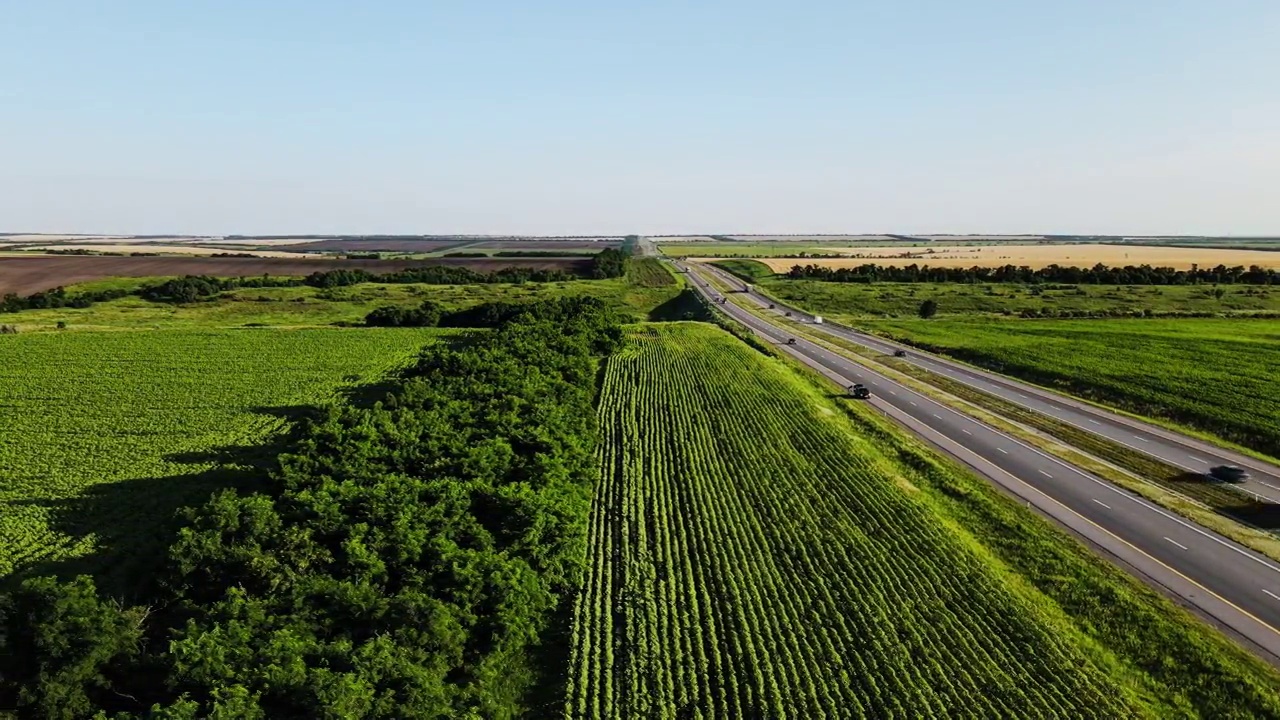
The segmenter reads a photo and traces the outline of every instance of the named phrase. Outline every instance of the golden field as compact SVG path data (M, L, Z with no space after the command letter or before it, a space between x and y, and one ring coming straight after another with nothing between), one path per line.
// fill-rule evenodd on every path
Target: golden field
M1054 264L1065 266L1090 267L1099 263L1110 266L1147 265L1188 269L1193 265L1209 268L1216 265L1274 268L1280 268L1280 252L1229 249L1087 244L1019 245L1004 244L979 246L934 246L922 248L884 247L824 248L824 251L848 254L849 258L754 258L777 272L784 272L798 264L810 264L835 268L874 264L899 266L913 264L952 267L995 267L1009 264L1039 268Z

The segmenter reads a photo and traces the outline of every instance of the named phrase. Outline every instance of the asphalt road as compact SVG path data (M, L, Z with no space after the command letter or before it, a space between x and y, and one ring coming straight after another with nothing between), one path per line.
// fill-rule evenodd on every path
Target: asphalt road
M844 385L863 383L873 394L869 402L929 442L968 465L1104 551L1127 570L1160 587L1246 641L1273 663L1280 659L1280 566L1259 554L1185 520L1149 502L891 380L821 346L798 337L795 345L785 344L793 334L729 302L719 306L727 314L794 357ZM692 271L688 275L695 288L710 299L724 296Z
M899 344L837 325L825 323L812 325L811 329L888 354L900 349L907 352L905 360L930 371L999 397L1005 400L1103 437L1190 473L1201 474L1218 465L1236 465L1247 469L1251 478L1236 487L1259 498L1272 502L1280 502L1280 469L1257 460L1163 428L1127 417L1008 378L980 370ZM793 319L812 323L813 315L749 292L750 298L764 309L772 301L778 314L790 310ZM731 287L741 289L744 285L741 280L722 270L706 265L701 265Z

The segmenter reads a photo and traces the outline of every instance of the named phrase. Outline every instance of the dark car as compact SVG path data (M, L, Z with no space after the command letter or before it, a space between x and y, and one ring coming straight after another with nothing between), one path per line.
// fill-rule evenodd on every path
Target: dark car
M775 309L775 304L771 303L768 305L768 309Z
M789 338L787 341L787 345L795 345L796 343L796 339L794 338Z
M785 314L786 317L791 317L791 315L792 315L790 311L785 312Z
M866 399L870 398L870 390L860 383L855 383L849 387L849 392L850 396L856 399Z
M904 357L906 356L906 352L905 350L897 349L899 350L895 350L894 355L896 357Z
M1249 478L1249 474L1243 469L1236 466L1223 465L1211 468L1209 472L1209 476L1214 479L1219 481L1231 483L1241 483L1246 482Z

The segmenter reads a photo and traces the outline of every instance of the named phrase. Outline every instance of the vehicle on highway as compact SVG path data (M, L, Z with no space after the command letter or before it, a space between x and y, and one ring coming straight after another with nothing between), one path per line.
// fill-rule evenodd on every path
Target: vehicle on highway
M1249 478L1249 474L1242 468L1236 466L1224 465L1212 467L1209 472L1209 476L1213 479L1224 482L1236 484L1246 482Z
M905 357L907 353L903 350L899 349L900 350L895 350L894 355L896 357Z
M775 304L771 303L768 305L768 309L775 309Z
M785 314L786 317L791 317L792 315L793 314L789 311L785 312Z
M796 343L796 339L794 338L790 338L786 341L788 345L795 345Z
M870 390L860 383L856 383L848 387L850 397L857 399L866 399L870 398Z

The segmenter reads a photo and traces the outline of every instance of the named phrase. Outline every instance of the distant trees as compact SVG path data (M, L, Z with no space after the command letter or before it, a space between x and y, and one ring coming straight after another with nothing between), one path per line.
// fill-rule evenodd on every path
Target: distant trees
M625 276L628 254L620 249L608 248L592 256L591 277L595 279L615 278Z
M1067 267L1053 265L1038 269L1022 266L954 268L912 264L900 267L870 264L846 268L833 268L812 265L796 265L785 275L792 279L807 279L834 282L868 283L877 282L1051 283L1121 285L1180 285L1206 283L1266 285L1280 284L1280 271L1253 266L1247 269L1242 266L1229 267L1222 265L1211 268L1194 267L1188 271L1168 267L1136 266L1110 267L1099 263L1091 268Z

